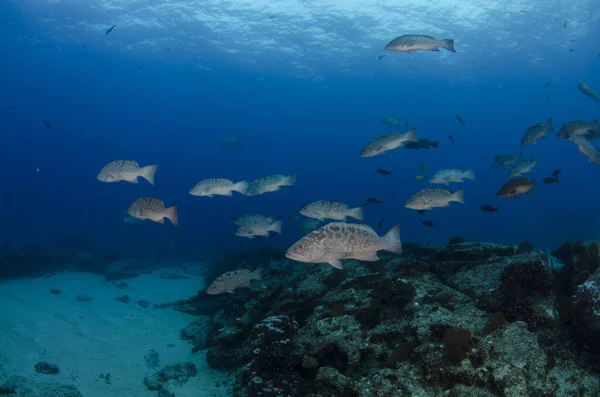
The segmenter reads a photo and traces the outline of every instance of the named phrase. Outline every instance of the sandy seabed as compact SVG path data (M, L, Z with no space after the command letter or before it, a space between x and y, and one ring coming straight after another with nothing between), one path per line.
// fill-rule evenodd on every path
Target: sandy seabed
M0 282L0 362L5 373L42 381L56 380L61 383L75 385L84 397L99 397L114 396L127 397L156 396L156 391L148 391L143 382L144 377L157 371L149 368L143 358L154 348L159 354L160 368L180 362L194 362L199 373L185 384L169 387L178 397L198 397L227 396L226 390L215 385L228 380L226 375L212 370L207 366L204 352L191 353L192 345L180 339L180 330L197 318L169 309L152 309L152 304L168 302L193 296L203 285L202 279L196 276L186 279L161 279L158 272L124 280L129 285L121 290L100 275L64 272L48 277ZM33 368L39 360L58 365L61 373L55 375L37 374ZM93 301L80 302L75 299L79 293L93 296ZM118 302L115 298L127 294L131 299L130 303ZM144 308L135 302L144 299L150 301L150 307ZM99 376L110 372L111 384L107 383ZM49 289L60 289L62 294L52 295Z

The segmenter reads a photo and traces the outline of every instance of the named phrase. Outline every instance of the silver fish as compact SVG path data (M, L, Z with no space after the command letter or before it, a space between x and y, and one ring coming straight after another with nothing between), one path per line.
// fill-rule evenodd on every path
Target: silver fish
M516 164L525 161L523 157L523 152L521 151L520 155L504 154L495 156L494 161L491 168L503 168L515 165Z
M563 139L568 139L573 136L576 137L583 137L588 140L595 139L600 137L600 129L598 125L598 120L594 120L589 123L584 120L574 120L563 125L560 131L558 132L557 137Z
M460 189L453 193L446 189L425 189L420 191L408 200L405 205L406 208L412 209L420 211L429 210L439 207L449 207L451 202L458 202L464 205L464 189Z
M429 183L434 184L443 184L448 185L452 182L458 183L463 182L463 179L468 179L474 181L475 179L474 171L472 169L465 171L458 169L445 169L437 172L433 175L429 182Z
M178 205L166 208L163 201L155 198L145 197L141 197L134 201L128 208L128 214L136 218L143 220L148 219L160 224L164 224L164 218L168 218L175 227L179 227L178 220Z
M352 259L370 262L380 260L376 252L383 250L399 254L403 251L400 239L400 225L395 225L384 237L379 237L371 227L361 224L352 224L341 222L333 222L310 233L291 246L285 254L288 259L306 263L328 263L339 270L343 268L341 259Z
M264 194L269 192L273 192L281 190L281 187L288 186L294 186L296 182L296 178L295 174L291 174L286 176L277 174L275 175L271 175L260 178L249 183L246 193L246 195L250 196L254 196Z
M577 145L580 152L588 158L588 162L592 162L596 164L600 164L600 154L597 148L593 146L593 144L589 141L580 137L572 137L568 139Z
M261 280L261 269L259 268L252 272L247 269L241 269L227 272L218 277L206 290L207 294L216 295L216 294L227 293L234 294L236 288L245 288L251 285L253 280Z
M600 103L600 98L596 92L589 85L582 81L578 83L578 89L586 96L592 99L595 103Z
M533 169L538 167L539 165L536 159L533 159L529 162L522 162L514 166L509 172L508 176L511 177L517 177L528 173L532 171Z
M299 213L307 217L317 219L322 221L326 219L331 219L341 221L345 221L348 216L360 221L364 221L363 213L361 207L353 208L349 208L346 204L337 202L322 200L320 200L306 205L300 209Z
M242 226L252 224L259 222L266 221L270 224L279 219L275 217L266 217L262 215L258 214L245 214L239 217L231 217L235 225Z
M361 151L360 156L361 158L368 157L372 157L394 149L400 148L404 142L418 142L418 139L416 135L416 129L412 129L404 134L398 133L391 133L379 136L371 140Z
M231 196L233 191L236 191L242 194L246 193L249 183L246 181L242 181L235 183L229 179L219 178L210 178L202 181L195 185L189 192L190 195L212 197L215 195Z
M141 168L137 162L129 160L115 160L106 165L99 173L96 178L100 181L110 183L114 182L125 181L136 184L138 183L138 177L142 177L154 186L154 180L155 174L158 168L158 165L149 165Z
M270 231L281 235L282 220L278 220L272 223L265 219L266 220L261 221L257 221L243 225L234 233L238 236L253 239L257 236L265 237L270 235Z
M554 131L554 128L552 124L552 118L550 117L546 124L539 122L532 126L527 129L522 138L521 142L521 146L526 146L532 144L536 144L537 140L541 139L546 137L546 133L549 131Z
M405 52L412 53L419 50L432 51L439 51L440 47L452 52L456 52L453 39L446 39L438 40L434 37L426 35L407 34L398 37L389 42L383 49L390 51Z

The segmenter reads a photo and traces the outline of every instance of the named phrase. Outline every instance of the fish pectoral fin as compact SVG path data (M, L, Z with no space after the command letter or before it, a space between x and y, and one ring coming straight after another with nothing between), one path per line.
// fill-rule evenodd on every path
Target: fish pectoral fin
M343 265L342 262L338 259L331 259L326 262L328 263L332 266L338 269L342 270L343 269Z

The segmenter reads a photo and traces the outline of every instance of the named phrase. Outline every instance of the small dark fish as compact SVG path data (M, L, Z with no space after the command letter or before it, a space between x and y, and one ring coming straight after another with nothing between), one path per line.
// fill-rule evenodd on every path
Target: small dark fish
M430 141L427 139L419 139L419 141L417 142L405 142L403 148L408 149L413 149L417 150L421 149L425 149L427 150L431 148L431 147L438 148L440 142L436 141Z
M138 70L142 70L145 66L146 65L139 65L137 68Z
M112 30L117 26L115 25L112 26L106 30L105 35L107 35L112 32Z
M425 210L419 210L416 212L420 215L421 215L425 214Z
M463 125L466 126L466 124L462 118L458 115L455 116L458 121Z
M367 198L367 202L361 206L363 207L363 208L371 204L378 204L382 205L384 203L376 198L369 197L371 198Z
M377 58L378 61L382 60L385 56L386 55L379 55Z
M424 163L422 164L420 164L419 169L422 171L426 171L428 169L428 165Z
M495 207L488 205L484 205L480 207L483 211L492 213L494 212L499 213L499 207Z
M43 123L45 127L50 129L51 127L52 129L52 126L50 122L46 120L42 120Z
M553 172L552 176L554 177L557 177L562 171L561 169L557 169Z
M429 220L427 221L422 222L422 226L423 225L427 227L433 227L434 225L432 221Z
M380 229L384 228L383 227L384 218L382 218L378 223L379 230Z
M551 94L548 94L546 98L546 102L548 102L551 96Z
M453 143L454 145L454 137L452 135L448 135L448 137Z
M377 172L382 175L391 175L392 173L393 172L383 169L377 169Z
M558 184L558 177L548 177L543 179L543 183L547 184L551 184L555 183Z
M573 52L576 50L572 48L567 49L570 51L568 52Z
M16 110L17 108L17 106L13 105L11 105L8 107L12 110Z
M545 88L547 88L551 86L551 83L549 82L547 82L544 87Z
M566 28L568 23L568 22L566 19L563 25L563 28Z
M270 19L274 19L278 16L274 15L270 15L269 17Z

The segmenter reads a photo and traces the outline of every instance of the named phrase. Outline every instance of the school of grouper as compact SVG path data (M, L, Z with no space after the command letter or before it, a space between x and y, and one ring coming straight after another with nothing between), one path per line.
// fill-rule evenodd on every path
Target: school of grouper
M308 263L328 263L338 269L343 269L341 260L350 259L365 261L379 261L377 252L383 250L398 254L402 251L399 224L393 227L381 238L369 225L344 222L348 216L363 222L363 207L349 208L346 204L323 200L319 200L303 207L299 213L313 220L311 231L287 250L286 257L292 260ZM255 196L278 191L283 187L295 185L296 175L270 175L251 181L234 182L228 179L218 178L205 179L190 189L189 195L212 197L216 195L231 196L234 191L247 196ZM517 155L508 154L495 156L492 168L512 167L508 176L513 178L503 185L497 194L498 197L515 197L520 194L529 194L536 183L522 176L537 167L537 160L526 161L521 153ZM589 162L600 164L600 152L590 141L600 138L600 129L597 121L574 120L563 125L557 136L574 143ZM437 146L437 142L417 138L416 128L403 133L395 132L375 137L361 150L360 157L373 157L398 148L428 149ZM103 182L125 181L137 184L139 176L154 185L154 176L159 166L153 165L142 167L136 162L129 160L117 160L109 163L98 174L97 179ZM441 207L449 207L451 202L464 203L464 188L453 192L448 189L422 189L406 202L405 207L422 212ZM397 52L438 51L440 47L456 53L453 39L438 40L431 36L410 34L397 37L385 46L385 50ZM129 215L138 219L148 219L161 224L167 218L178 227L177 206L166 208L163 201L155 198L141 197L133 202L128 209ZM250 238L281 233L282 219L255 214L246 214L232 219L239 228L235 235ZM207 289L208 294L234 293L235 289L249 286L253 280L260 280L260 268L251 273L248 269L240 269L225 273L216 279ZM462 183L464 179L475 180L473 170L443 169L434 174L429 183L434 184ZM521 141L521 147L534 144L554 129L551 118L545 123L538 123L528 128ZM600 96L588 85L581 81L577 88L585 95L600 104ZM241 137L229 137L221 142L224 147L242 146ZM408 127L391 117L386 117L380 122L393 127ZM556 170L552 178L546 178L545 183L555 183L561 170ZM497 208L485 205L480 209L490 212L498 212ZM327 219L336 220L318 229L319 223ZM380 174L389 175L389 171L377 170ZM455 116L459 122L467 125L459 116Z

